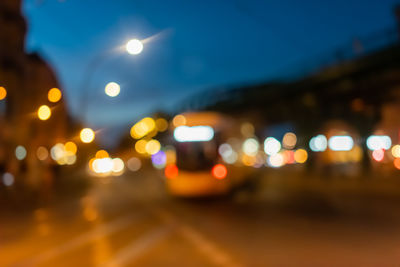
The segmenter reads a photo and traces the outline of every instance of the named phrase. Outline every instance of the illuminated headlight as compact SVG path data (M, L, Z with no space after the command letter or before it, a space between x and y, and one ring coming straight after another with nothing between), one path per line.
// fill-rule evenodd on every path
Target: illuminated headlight
M214 131L212 127L208 126L194 126L190 127L186 126L178 126L174 131L174 137L176 141L181 142L193 142L210 141L214 136Z

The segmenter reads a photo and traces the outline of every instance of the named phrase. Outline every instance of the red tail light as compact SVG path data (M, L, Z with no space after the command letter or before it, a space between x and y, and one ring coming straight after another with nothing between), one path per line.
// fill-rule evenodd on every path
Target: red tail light
M224 165L220 164L216 164L212 169L212 174L215 178L220 179L224 179L227 175L227 169Z
M175 165L170 165L166 166L166 167L164 171L165 176L170 179L176 178L178 175L178 167Z

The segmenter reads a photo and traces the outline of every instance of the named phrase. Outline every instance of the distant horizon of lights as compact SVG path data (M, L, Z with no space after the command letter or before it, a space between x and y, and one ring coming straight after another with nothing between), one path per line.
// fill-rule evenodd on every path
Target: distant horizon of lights
M332 136L328 141L328 147L333 151L349 151L353 148L354 144L353 138L351 136L345 135L339 135L337 136Z
M203 142L210 141L214 136L214 131L212 127L210 126L191 126L193 127L185 126L178 126L174 131L174 137L176 141L181 142Z
M328 141L325 135L320 134L311 138L309 144L310 149L314 152L323 152L327 149L328 145Z
M264 144L264 151L266 154L271 156L277 154L281 149L281 144L276 138L272 137L269 137L265 139Z
M383 149L388 150L391 148L392 142L391 138L389 136L385 135L372 135L368 137L366 142L368 149L372 151L377 150Z

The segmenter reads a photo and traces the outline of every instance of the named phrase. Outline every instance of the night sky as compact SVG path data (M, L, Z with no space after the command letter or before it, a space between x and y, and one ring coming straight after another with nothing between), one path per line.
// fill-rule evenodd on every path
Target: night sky
M29 28L26 50L40 52L55 69L65 93L72 115L79 116L82 82L84 78L84 70L92 59L106 53L106 59L98 66L91 84L90 104L87 118L90 125L113 127L126 124L156 109L170 109L185 97L201 90L223 86L231 86L269 80L286 75L286 71L299 62L314 59L322 53L330 51L358 36L362 36L394 26L393 6L399 1L391 0L341 0L329 1L305 0L301 1L287 0L260 1L252 0L108 0L26 0L24 10L28 20ZM131 38L149 39L140 55L134 56L117 49ZM110 81L121 83L121 94L115 98L106 97L103 86Z

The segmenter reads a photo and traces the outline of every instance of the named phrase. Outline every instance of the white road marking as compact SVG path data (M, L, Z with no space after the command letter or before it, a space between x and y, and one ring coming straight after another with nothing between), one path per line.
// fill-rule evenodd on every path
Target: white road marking
M144 235L138 239L135 239L132 243L118 251L114 257L108 262L98 266L105 267L110 267L123 266L127 264L127 263L131 264L138 258L148 251L149 249L153 247L161 241L165 239L171 232L171 227L167 225L163 225L148 233L148 234Z
M13 265L16 266L36 266L46 262L59 256L99 238L107 236L131 225L133 221L141 219L144 215L130 215L128 216L121 217L111 222L104 224L102 224L90 231L82 234L66 242L61 245L41 253L35 257L21 263Z
M216 266L229 267L241 267L243 266L231 257L227 252L222 249L212 241L208 239L203 235L192 227L186 224L181 221L174 215L170 212L163 209L157 208L153 210L158 217L166 223L175 225L177 230L185 239L191 243L205 256Z

